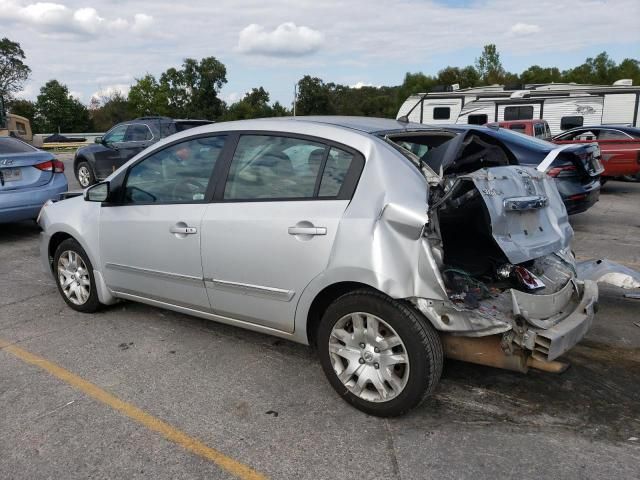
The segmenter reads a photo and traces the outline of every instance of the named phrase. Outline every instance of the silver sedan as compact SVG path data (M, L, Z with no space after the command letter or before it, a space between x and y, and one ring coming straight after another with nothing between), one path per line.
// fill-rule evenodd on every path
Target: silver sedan
M563 369L555 359L583 338L592 321L598 292L594 282L577 280L569 244L573 234L554 182L543 172L515 164L514 156L480 127L452 131L393 120L339 117L305 117L219 123L196 128L170 137L140 153L104 181L89 188L80 196L45 205L40 215L42 260L47 271L52 273L64 301L75 310L88 313L123 300L141 302L315 346L330 383L343 398L365 412L380 416L400 415L418 404L437 387L444 356L525 372L531 367L547 370Z

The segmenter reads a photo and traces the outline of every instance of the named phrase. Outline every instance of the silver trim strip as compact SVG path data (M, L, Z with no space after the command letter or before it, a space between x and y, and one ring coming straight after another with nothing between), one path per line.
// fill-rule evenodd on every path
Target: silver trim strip
M195 308L191 308L170 303L150 298L132 294L121 291L112 291L116 297L130 300L158 307L167 308L167 309L202 318L255 331L274 335L285 338L291 337L293 330L293 323L291 332L287 331L265 326L215 314Z
M142 274L157 277L174 280L190 282L191 283L202 283L204 278L199 277L173 273L154 270L112 263L106 263L105 267L110 269L124 271L130 273Z
M275 300L289 302L295 295L295 291L263 286L221 280L210 278L205 278L204 280L206 285L221 289L243 294L270 298Z

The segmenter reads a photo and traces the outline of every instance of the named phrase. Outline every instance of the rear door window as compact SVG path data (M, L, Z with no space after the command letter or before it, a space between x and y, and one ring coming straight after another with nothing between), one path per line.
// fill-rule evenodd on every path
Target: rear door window
M322 175L319 193L319 197L334 197L338 195L345 182L346 177L354 158L353 154L334 147L331 147Z
M141 124L132 124L127 127L124 139L125 142L142 142L147 141L152 139L153 137L152 133L147 125Z
M350 198L354 191L360 174L364 165L364 159L360 154L326 144L321 140L316 140L275 135L248 134L240 136L230 166L222 198L226 200L241 201L327 199L341 199Z
M623 132L618 130L603 129L599 132L597 136L598 140L628 140L632 138Z

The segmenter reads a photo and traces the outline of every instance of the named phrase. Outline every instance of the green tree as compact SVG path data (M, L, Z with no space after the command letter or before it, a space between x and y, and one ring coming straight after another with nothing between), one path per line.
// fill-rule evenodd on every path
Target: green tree
M116 92L109 96L104 96L99 99L93 98L90 107L90 114L94 130L101 132L105 132L115 124L128 120L136 116L133 112L130 104L127 98L121 92Z
M258 88L254 88L249 92L240 100L234 103L228 107L222 117L223 120L234 120L258 118L272 117L290 115L289 111L277 102L272 107L269 103L270 95L262 86Z
M146 74L144 77L137 79L135 83L130 89L128 96L129 107L133 116L158 115L171 115L168 97L166 88L161 85L152 74Z
M616 62L610 58L606 52L602 52L595 57L590 57L581 65L563 72L563 77L565 82L586 83L608 85L612 84L616 80L617 70Z
M633 85L640 85L640 60L627 58L622 61L615 69L615 77L614 81L621 79L630 79L633 81Z
M554 67L549 67L545 68L537 65L533 65L520 74L520 79L521 83L526 84L560 82L564 81L562 75L559 69Z
M15 93L21 90L24 83L29 77L31 70L24 62L26 57L19 43L13 42L5 37L0 40L0 96L8 100Z
M464 68L454 67L448 67L438 72L437 81L439 85L451 85L458 84L460 88L466 88L476 86L480 81L480 76L476 69L472 66L468 66Z
M476 68L483 83L490 85L503 83L505 75L505 72L501 62L500 57L495 44L489 44L484 46L481 56L476 59Z
M69 132L80 132L92 129L89 114L87 107L78 100L69 94L68 87L55 80L50 80L41 89L36 101L36 111L33 126L34 132L42 133Z
M322 79L307 75L298 81L298 92L296 106L296 114L301 115L326 115L335 113L331 100L331 88L324 83Z
M32 124L36 116L36 107L34 102L24 99L13 99L8 105L9 113L21 116L29 119Z
M206 57L199 61L189 58L185 59L181 69L171 68L162 74L159 81L160 87L166 91L169 109L174 115L190 118L216 119L222 115L225 109L225 103L218 96L223 85L227 83L226 74L226 67L214 57Z

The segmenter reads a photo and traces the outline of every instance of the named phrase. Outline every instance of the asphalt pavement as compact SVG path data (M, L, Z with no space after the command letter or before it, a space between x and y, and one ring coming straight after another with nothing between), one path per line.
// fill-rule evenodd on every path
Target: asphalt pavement
M572 368L559 375L532 371L526 375L452 361L446 362L443 378L434 395L420 407L404 417L386 420L368 416L346 405L330 387L313 352L306 347L271 337L139 304L124 302L90 315L74 312L62 301L51 278L42 272L38 256L38 227L30 222L0 226L0 479L131 479L267 478L280 479L493 479L497 478L638 479L640 461L640 300L626 299L618 288L602 288L599 313L587 338L565 356ZM640 270L640 184L609 182L603 189L600 202L588 212L571 218L576 234L573 247L579 259L606 257ZM70 157L66 155L67 172L71 174Z

